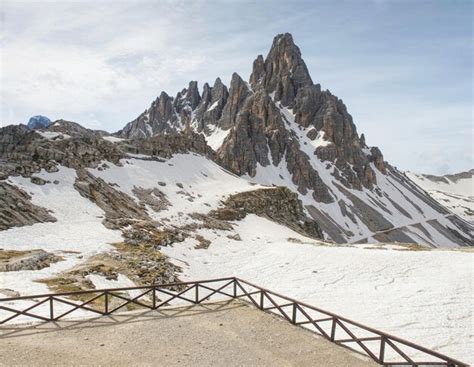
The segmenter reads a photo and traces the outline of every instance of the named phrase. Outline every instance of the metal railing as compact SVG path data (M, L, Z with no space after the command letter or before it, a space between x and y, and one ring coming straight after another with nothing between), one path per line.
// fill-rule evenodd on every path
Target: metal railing
M380 365L391 366L469 366L467 364L419 345L361 324L346 318L277 293L235 277L206 280L172 283L167 284L60 293L8 298L0 298L0 310L9 315L0 320L0 324L4 324L21 316L47 321L57 321L78 310L101 315L108 315L131 306L153 310L168 306L177 301L182 301L195 305L205 302L218 295L230 299L240 299L250 303L261 310L274 313L292 323L306 328L330 341L365 354ZM17 303L34 302L18 309ZM128 295L129 292L139 293L133 296ZM76 301L70 299L83 299L86 296L86 300ZM64 310L65 305L70 309ZM57 309L60 304L62 309Z

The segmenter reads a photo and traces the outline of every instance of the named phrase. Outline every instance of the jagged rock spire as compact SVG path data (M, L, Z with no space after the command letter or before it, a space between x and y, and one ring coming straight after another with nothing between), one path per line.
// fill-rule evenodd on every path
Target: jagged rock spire
M230 87L228 99L223 111L221 120L219 122L219 127L225 130L235 125L235 120L237 115L242 108L244 102L250 93L250 90L245 82L237 73L233 73L231 82Z
M185 97L187 101L189 101L191 109L195 109L198 105L201 99L198 88L198 85L197 81L190 81L189 84L186 95Z
M215 82L212 88L211 103L212 104L216 102L223 101L222 108L227 100L228 94L229 94L227 88L222 82L220 78L216 78Z
M274 93L274 100L281 102L283 106L292 107L297 93L300 88L313 85L313 83L305 63L302 58L299 48L295 45L291 34L287 33L278 35L274 38L272 46L264 62L261 56L257 57L253 65L253 70L250 81L253 88L262 85L269 94Z
M258 86L262 81L265 75L265 63L262 55L258 55L256 59L253 63L253 66L251 75L249 81L253 89L256 89Z

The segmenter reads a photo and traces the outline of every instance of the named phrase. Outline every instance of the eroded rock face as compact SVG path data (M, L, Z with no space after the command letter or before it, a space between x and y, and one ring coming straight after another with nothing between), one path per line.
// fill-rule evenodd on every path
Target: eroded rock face
M115 189L103 180L94 176L86 170L77 170L77 176L78 176L74 185L75 189L84 197L90 200L100 207L105 213L104 225L109 228L116 229L126 226L136 221L152 221L148 214L144 205L138 205L133 198L122 192Z
M280 130L282 133L286 133L279 113L273 105L268 95L262 92L257 92L248 99L239 114L236 123L225 140L223 146L219 149L218 154L221 163L226 167L239 175L249 173L252 177L256 172L256 164L259 163L264 166L270 165L268 154L269 150L267 143L266 133L274 129ZM282 157L277 157L279 161Z
M31 131L20 126L7 126L0 129L0 171L2 176L17 175L29 176L43 169L49 172L56 172L58 164L73 168L94 167L104 160L116 163L126 155L117 145L103 139L101 132L83 128L74 123L59 120L41 132L49 133L46 138L35 131ZM56 133L67 134L60 138Z
M204 136L188 130L181 133L176 133L165 135L156 135L150 138L144 139L135 139L130 141L126 144L122 145L121 149L129 153L143 154L152 156L156 156L164 158L171 158L172 155L178 153L187 153L194 152L214 159L215 153L207 144Z
M55 222L56 218L52 216L48 210L42 207L35 205L31 202L31 196L24 191L13 185L0 181L0 230L5 230L13 227L31 225L36 223L51 222Z
M273 165L278 166L282 160L286 161L287 166L292 175L293 181L302 193L306 193L308 189L314 190L313 196L319 201L328 202L332 200L327 189L317 173L309 162L310 158L301 149L297 138L286 128L280 112L268 94L263 89L259 89L247 99L239 114L235 125L231 130L217 153L219 162L233 172L239 175L248 174L253 177L256 173L257 164L264 166Z
M243 106L246 99L251 93L247 85L243 80L237 73L233 73L230 86L229 94L226 105L224 107L221 120L219 122L219 127L222 129L227 130L235 125L237 116Z
M231 196L223 203L224 207L210 212L209 216L213 217L220 220L239 220L243 218L248 214L255 214L269 219L286 226L306 236L317 239L323 238L322 232L316 222L308 218L304 213L301 201L298 199L298 195L285 187L275 187L277 188L262 189L239 193Z
M220 78L217 78L212 88L206 83L203 89L203 94L199 104L196 109L195 114L195 122L198 133L199 132L211 133L215 129L222 116L223 110L226 104L229 93L226 86L222 82Z
M58 165L79 169L87 167L95 168L104 161L108 161L120 166L120 159L125 158L128 153L141 154L165 158L170 158L173 154L195 152L212 159L216 153L207 145L205 137L190 130L179 132L174 132L167 135L158 135L145 139L128 139L118 143L111 142L103 138L105 133L76 127L77 124L59 120L61 124L54 123L42 132L52 134L47 136L56 136L52 133L65 133L68 137L58 138L46 138L28 129L23 125L12 125L0 128L0 179L4 179L11 175L20 175L29 177L44 169L48 172L58 172ZM37 183L42 184L38 178L33 178Z
M40 270L50 266L51 264L62 260L62 258L51 253L41 250L19 251L0 249L0 272L22 271L27 270Z

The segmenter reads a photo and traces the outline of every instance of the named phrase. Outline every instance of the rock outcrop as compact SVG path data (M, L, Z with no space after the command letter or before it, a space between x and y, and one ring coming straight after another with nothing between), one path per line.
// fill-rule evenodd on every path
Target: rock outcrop
M100 207L105 213L104 225L109 228L115 229L124 227L136 221L151 221L151 218L148 216L144 202L140 205L136 203L133 198L120 191L115 189L103 180L94 176L86 170L78 170L78 176L74 185L77 191L84 197L90 200Z
M55 222L56 218L50 214L48 210L42 207L35 205L31 202L31 196L24 191L13 185L0 181L0 231L14 227L30 225L37 223L50 222Z
M298 195L285 187L275 187L277 188L261 189L244 192L238 194L232 195L223 203L223 207L210 212L209 216L218 220L238 220L242 219L248 214L254 214L265 217L290 228L303 235L317 239L322 239L323 235L317 223L306 216L301 202L298 198Z
M126 155L117 145L101 138L104 133L87 129L75 123L60 120L50 125L47 129L31 131L22 125L16 126L12 125L0 128L0 178L15 175L29 176L44 169L50 172L57 171L57 164L73 168L90 167L97 166L101 161L105 160L116 163Z
M22 251L6 250L0 249L0 272L5 272L29 270L40 270L50 266L51 264L63 260L60 256L41 250Z

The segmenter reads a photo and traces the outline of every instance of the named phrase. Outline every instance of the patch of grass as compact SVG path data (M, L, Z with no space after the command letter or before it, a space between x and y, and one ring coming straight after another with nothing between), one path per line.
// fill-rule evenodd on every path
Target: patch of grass
M0 249L0 261L8 261L16 258L20 258L26 255L27 255L31 254L34 250L21 251L13 250L8 250Z

